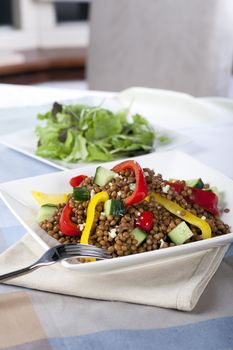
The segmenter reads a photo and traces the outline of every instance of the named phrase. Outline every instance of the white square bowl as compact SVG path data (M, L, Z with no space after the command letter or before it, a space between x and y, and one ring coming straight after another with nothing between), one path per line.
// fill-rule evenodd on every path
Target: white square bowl
M27 231L46 249L57 244L57 241L49 236L44 230L42 230L36 221L36 217L39 207L32 196L32 191L39 191L47 193L56 193L71 192L72 189L69 184L69 179L74 176L81 174L94 175L96 167L92 165L76 169L23 179L0 184L0 194L3 200ZM232 227L233 223L233 181L229 178L217 171L201 163L189 156L179 151L169 151L161 153L155 153L133 158L137 160L142 167L148 167L154 169L156 173L161 173L164 179L172 178L183 179L188 179L201 177L203 181L211 184L211 186L217 186L224 194L224 200L228 208L231 209L229 213L223 213L222 220ZM196 242L154 251L101 261L93 262L86 264L76 264L65 261L61 262L65 267L82 272L93 272L98 273L112 272L124 268L133 268L139 266L150 265L155 259L159 261L197 252L201 250L205 250L223 245L226 245L233 241L233 232L225 235L220 236ZM104 163L104 167L110 168L119 161Z

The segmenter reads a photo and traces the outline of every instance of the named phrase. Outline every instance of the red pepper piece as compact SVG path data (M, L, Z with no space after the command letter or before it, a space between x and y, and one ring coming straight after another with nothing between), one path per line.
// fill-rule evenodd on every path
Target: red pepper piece
M153 225L153 213L150 211L143 211L140 216L137 218L136 222L136 226L141 228L142 229L146 231L150 231L152 229Z
M89 176L83 175L78 175L78 176L71 178L69 182L72 187L76 187L80 185L80 184L84 179L88 177Z
M189 196L185 199L190 203L194 203L198 205L214 215L218 215L219 213L217 206L218 204L218 198L215 193L209 191L191 187L187 187L192 190L192 200ZM165 182L169 185L179 194L181 193L184 187L185 186L181 183L177 182Z
M141 201L146 197L148 193L147 184L142 170L140 166L136 161L132 160L126 160L112 168L112 171L119 173L120 172L127 169L134 171L136 182L136 186L134 191L130 196L125 199L124 200L125 205L128 206L137 203Z
M219 212L217 207L218 203L218 198L214 192L208 191L196 188L192 188L192 195L193 199L192 201L197 204L201 207L205 209L214 215L219 215Z
M184 187L185 186L181 183L177 182L172 182L166 181L166 185L167 184L171 187L175 189L175 191L179 194L181 193Z
M59 224L61 232L66 235L72 236L77 235L81 235L81 232L79 228L71 219L72 211L72 207L71 207L68 202L65 207L64 207L60 217Z

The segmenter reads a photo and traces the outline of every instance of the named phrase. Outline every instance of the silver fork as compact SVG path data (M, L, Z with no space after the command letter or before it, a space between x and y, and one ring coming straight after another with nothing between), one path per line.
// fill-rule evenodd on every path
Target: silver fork
M51 248L44 253L37 261L30 265L24 268L20 269L1 275L0 276L0 283L8 280L12 278L20 276L28 273L40 267L45 266L51 265L61 260L70 258L74 257L83 258L94 258L98 260L108 259L112 258L111 254L107 251L105 249L99 248L95 246L86 244L62 244Z

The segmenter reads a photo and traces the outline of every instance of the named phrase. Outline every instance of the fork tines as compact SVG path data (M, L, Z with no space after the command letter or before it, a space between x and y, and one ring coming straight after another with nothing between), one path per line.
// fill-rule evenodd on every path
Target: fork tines
M80 255L81 254L87 256L99 258L103 258L108 259L112 257L110 253L104 249L92 245L84 244L68 244L64 245L64 252L68 253L67 254L75 256L76 254Z
M73 250L89 250L99 252L106 252L106 250L102 248L97 247L93 245L85 244L77 243L79 244L65 244L64 247L65 251L68 251L66 252Z

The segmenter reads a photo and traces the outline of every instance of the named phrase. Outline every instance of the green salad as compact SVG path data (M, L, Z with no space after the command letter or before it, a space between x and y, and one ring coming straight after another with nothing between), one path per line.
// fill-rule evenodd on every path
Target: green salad
M149 153L153 148L156 140L163 143L169 141L166 136L158 136L153 128L145 118L138 114L131 116L132 121L128 121L128 110L122 110L116 113L104 108L78 104L68 105L62 105L55 102L51 110L44 114L39 114L37 118L44 121L45 125L36 127L36 133L38 140L36 155L46 158L60 160L67 162L90 161L109 161L123 157L135 156L140 154Z

